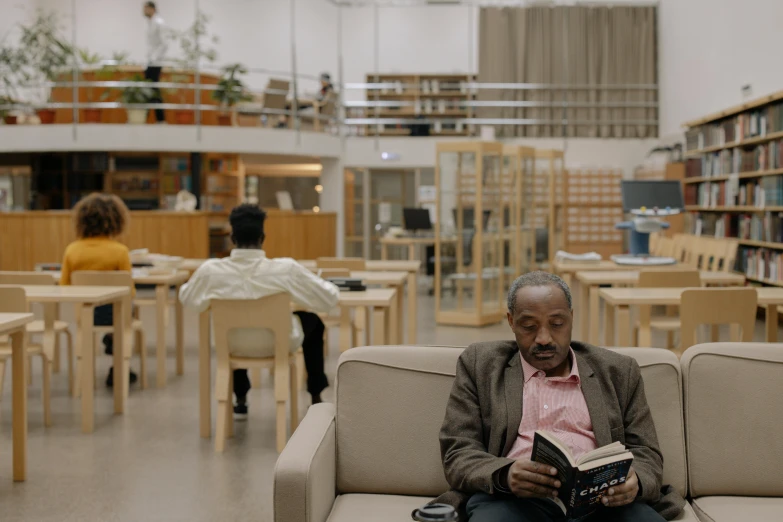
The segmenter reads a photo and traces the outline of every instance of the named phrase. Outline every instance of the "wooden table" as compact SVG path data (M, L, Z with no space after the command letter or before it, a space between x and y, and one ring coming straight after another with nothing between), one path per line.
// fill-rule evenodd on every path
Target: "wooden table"
M588 271L575 272L574 287L578 287L580 325L580 338L584 339L593 344L599 344L599 326L600 304L598 291L601 285L634 286L638 283L639 270L616 270ZM700 277L704 286L740 286L745 284L745 277L739 274L720 272L700 271Z
M113 353L114 375L123 376L120 381L115 380L114 393L114 411L119 414L124 412L129 385L128 378L128 369L125 364L125 325L122 319L124 315L124 298L129 295L130 289L126 287L33 285L21 285L25 291L28 303L42 303L45 309L61 303L69 303L81 305L81 344L82 428L83 433L90 433L94 431L94 383L95 379L94 356L93 312L96 305L113 304L114 346ZM54 313L45 313L44 320L43 349L52 353L54 342Z
M346 291L340 293L338 305L342 308L347 309L359 307L367 307L372 308L373 328L373 344L381 345L390 344L389 335L396 327L397 316L396 309L393 305L396 289L371 289L356 292ZM200 413L200 432L202 437L207 438L211 437L211 337L210 310L207 309L199 315L199 391Z
M407 337L406 342L411 345L416 344L417 328L417 279L418 273L421 267L421 261L417 260L367 260L365 265L366 271L374 272L381 271L398 271L407 272L408 276L407 286L408 292L407 298L408 302L407 319ZM316 268L316 260L299 260L298 262L305 267L315 271Z
M599 297L606 302L604 334L605 333L605 346L615 346L614 336L615 324L617 325L617 346L631 346L630 331L630 306L679 305L681 295L685 288L604 288L599 290ZM777 342L778 306L783 305L783 288L773 287L757 287L758 305L764 307L766 312L766 342ZM649 340L650 332L649 314L641 314L639 336L641 345L646 345L642 342L643 336Z
M26 480L27 442L27 359L25 345L25 325L33 320L33 314L27 313L0 313L0 335L9 335L12 349L12 427L13 481L22 481Z
M184 327L183 308L178 296L180 286L186 282L192 273L186 270L181 270L167 274L149 274L145 269L133 268L132 273L134 284L155 286L155 300L136 299L135 303L140 306L154 305L156 309L156 349L157 371L157 387L162 388L166 386L166 342L165 338L167 322L167 315L168 305L173 304L175 312L176 374L184 375ZM47 271L43 273L51 274L56 285L60 280L61 271ZM175 298L169 302L168 296L171 286L175 291Z
M403 341L403 291L408 279L408 272L398 271L351 271L349 276L353 279L359 279L366 285L378 285L386 287L391 287L395 289L394 306L396 310L397 325L390 334L390 344L401 344ZM346 332L341 328L340 346L344 346L344 341L349 343L349 338L345 337ZM416 316L407 318L409 321L413 321L415 326ZM343 311L347 308L342 308L341 313L347 316ZM342 317L341 324L345 321L346 317Z
M611 260L602 260L598 262L589 263L585 262L561 261L555 260L552 264L552 270L554 274L558 275L571 287L573 280L573 276L576 272L589 271L594 271L617 270L622 268Z
M407 246L407 260L416 260L417 256L417 250L423 246L435 246L435 235L431 236L413 236L391 237L382 237L379 241L381 245L381 256L382 260L388 260L388 246ZM441 238L441 241L447 242L450 240ZM451 242L456 242L454 238Z

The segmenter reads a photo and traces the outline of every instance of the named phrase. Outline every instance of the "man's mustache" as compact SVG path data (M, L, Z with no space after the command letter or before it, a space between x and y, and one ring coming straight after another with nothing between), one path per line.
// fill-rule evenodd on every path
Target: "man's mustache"
M546 345L540 345L536 344L530 349L534 353L545 353L552 352L557 350L556 346L552 344Z

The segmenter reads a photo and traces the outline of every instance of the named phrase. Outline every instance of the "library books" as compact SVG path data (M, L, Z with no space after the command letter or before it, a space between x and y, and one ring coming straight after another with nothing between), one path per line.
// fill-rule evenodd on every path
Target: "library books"
M764 248L752 248L740 247L737 258L738 269L748 277L753 278L779 282L783 277L783 257L780 252Z
M748 173L783 168L783 140L776 140L765 144L761 144L751 149L733 148L705 154L698 158L690 158L686 163L686 177L713 177L738 173Z
M691 151L716 146L722 146L757 137L761 137L783 130L783 102L779 102L758 109L739 114L719 122L707 124L690 129L686 132L686 150Z
M691 227L691 233L698 235L706 235L718 238L736 238L742 240L748 240L775 243L783 243L783 212L766 212L762 214L753 213L743 214L738 214L706 212L696 214Z

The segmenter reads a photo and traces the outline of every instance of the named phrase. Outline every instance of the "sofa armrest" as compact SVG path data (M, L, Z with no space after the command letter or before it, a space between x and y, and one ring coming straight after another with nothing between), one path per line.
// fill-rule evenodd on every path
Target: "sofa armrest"
M274 472L274 522L325 522L331 512L336 496L336 454L335 431L335 406L330 403L321 403L311 407L279 457Z

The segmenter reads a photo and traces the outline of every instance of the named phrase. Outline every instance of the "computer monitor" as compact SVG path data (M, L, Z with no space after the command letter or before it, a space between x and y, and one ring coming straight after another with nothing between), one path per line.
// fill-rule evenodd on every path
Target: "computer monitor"
M413 231L422 230L432 230L433 227L431 222L429 210L424 208L403 208L403 217L405 229Z
M475 225L475 211L474 207L463 207L462 211L463 223L463 229L472 229ZM491 215L491 210L485 210L481 213L483 214L482 226L482 230L487 231L488 225ZM455 227L457 226L458 220L457 208L452 209Z
M622 180L621 187L623 210L627 212L645 207L649 210L656 207L660 210L665 210L667 207L672 210L681 210L684 206L682 188L679 181L630 181Z

